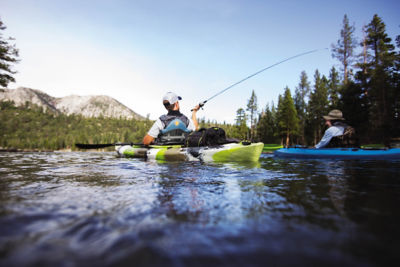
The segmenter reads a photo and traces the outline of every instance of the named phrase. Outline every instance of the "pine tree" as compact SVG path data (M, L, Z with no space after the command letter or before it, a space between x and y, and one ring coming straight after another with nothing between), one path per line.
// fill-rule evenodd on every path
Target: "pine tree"
M277 120L281 136L285 137L285 145L289 147L290 141L290 137L298 134L299 123L295 106L291 94L290 89L286 86L284 96L280 96L279 99L278 107Z
M344 85L348 82L350 70L350 67L354 59L353 56L354 50L356 46L356 41L353 36L355 29L354 25L352 26L349 25L349 21L347 16L345 13L343 20L343 27L340 33L340 39L338 40L336 45L332 45L332 56L340 61L343 67L344 77Z
M276 141L276 123L274 111L274 106L272 106L272 110L270 109L268 104L267 104L265 109L259 116L259 118L257 126L257 137L258 141L260 141L264 143L275 143Z
M385 25L378 15L374 15L372 21L368 24L366 29L367 37L366 42L368 49L372 51L372 62L369 62L370 69L369 73L370 79L368 91L368 95L370 99L371 107L370 113L371 113L370 122L377 130L376 137L380 136L381 141L388 143L393 126L393 120L395 116L394 112L395 108L395 101L396 87L392 82L394 67L395 67L396 55L394 51L394 46L385 31Z
M236 128L236 132L234 136L232 136L237 138L244 139L248 139L248 135L247 137L248 131L246 122L247 120L247 116L244 109L243 108L239 108L237 111L235 127Z
M400 36L399 34L396 38L396 44L398 49L399 49L396 55L396 59L394 76L393 80L394 80L395 95L394 96L394 114L397 114L394 116L393 125L394 125L393 134L394 137L400 137L400 50Z
M330 109L335 109L339 108L339 104L340 94L339 96L340 87L339 74L336 70L335 67L332 67L330 71L329 77L328 92L328 96Z
M306 100L309 96L310 90L310 83L308 82L308 78L306 72L304 71L303 70L300 76L300 82L298 86L295 91L295 95L294 102L297 113L299 120L299 140L297 143L305 144L304 132L306 116L306 110L307 104Z
M247 109L245 110L249 111L250 129L250 140L253 141L255 134L256 117L258 108L257 103L257 97L255 94L254 90L253 89L250 99L248 100Z
M18 50L14 44L10 44L9 41L13 41L14 39L10 37L5 40L0 32L0 86L7 87L10 82L15 82L15 77L11 76L17 72L12 70L12 64L18 62ZM0 31L6 30L6 27L0 19Z
M319 141L322 135L322 130L324 123L321 117L329 112L328 91L328 81L325 76L321 76L317 69L314 76L315 81L314 84L314 89L311 93L307 111L308 115L306 126L306 137L313 139L307 141L311 141L314 145Z
M395 54L393 51L395 46L391 43L391 39L386 33L386 26L382 20L379 16L375 14L371 22L367 26L366 30L367 36L367 41L366 43L369 49L373 50L373 57L375 68L380 67L388 68L393 65L394 58Z
M362 70L362 75L366 76L368 71L368 67L369 55L367 49L367 36L366 31L367 27L365 24L362 29L363 37L363 38L360 44L362 48L362 52L358 55L359 61L354 65ZM360 78L360 77L361 76L357 77Z

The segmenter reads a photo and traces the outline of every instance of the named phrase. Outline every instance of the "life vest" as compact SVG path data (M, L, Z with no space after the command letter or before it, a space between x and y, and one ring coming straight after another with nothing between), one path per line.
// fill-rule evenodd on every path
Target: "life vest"
M173 144L183 144L187 135L191 132L188 128L189 123L189 119L184 115L178 111L169 111L169 113L160 117L161 121L165 127L160 133L155 142L155 144L160 144L164 145Z
M336 148L341 147L345 148L352 147L357 147L359 146L357 136L356 138L356 133L354 128L341 121L337 121L332 124L332 126L344 127L344 131L342 135L333 137L330 141L325 147L328 148Z

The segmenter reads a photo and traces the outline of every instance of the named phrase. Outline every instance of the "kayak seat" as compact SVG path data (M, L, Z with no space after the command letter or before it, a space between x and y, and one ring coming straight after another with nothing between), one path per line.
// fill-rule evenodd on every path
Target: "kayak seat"
M175 119L169 123L165 129L161 130L161 133L164 134L165 134L171 131L176 130L180 130L187 133L191 132L186 126L180 119Z
M179 144L183 144L186 137L191 131L187 128L185 124L179 119L174 119L169 123L165 129L161 130L160 134L157 138L156 142L155 143L160 145Z

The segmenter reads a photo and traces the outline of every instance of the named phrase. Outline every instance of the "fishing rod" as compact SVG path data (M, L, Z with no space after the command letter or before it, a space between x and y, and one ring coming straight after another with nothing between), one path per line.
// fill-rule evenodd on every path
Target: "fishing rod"
M203 107L207 102L221 94L235 86L259 74L267 70L280 64L293 59L299 57L309 54L314 53L321 50L325 50L329 48L324 48L326 49L317 49L305 52L292 56L267 67L260 70L235 83L220 91L211 97L204 101L200 103L199 102L199 107Z

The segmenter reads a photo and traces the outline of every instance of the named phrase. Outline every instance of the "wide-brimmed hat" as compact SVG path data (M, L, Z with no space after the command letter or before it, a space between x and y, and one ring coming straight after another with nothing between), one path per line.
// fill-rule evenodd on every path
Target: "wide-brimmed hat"
M171 105L172 105L176 103L177 101L182 99L181 97L172 92L168 92L164 95L163 99L163 103L164 101L168 101L170 106Z
M335 110L331 110L327 116L323 116L324 119L327 120L344 120L342 112L340 110L334 109Z

